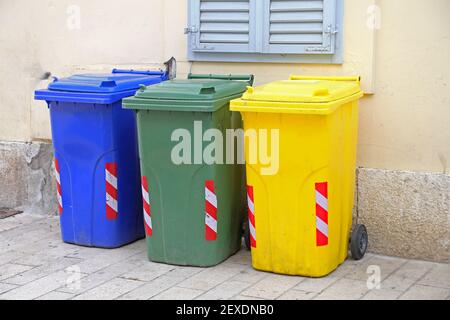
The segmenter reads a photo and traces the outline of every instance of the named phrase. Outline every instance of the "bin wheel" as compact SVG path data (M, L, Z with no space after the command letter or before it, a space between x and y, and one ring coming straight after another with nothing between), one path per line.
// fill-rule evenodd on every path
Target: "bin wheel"
M248 220L246 220L243 225L244 231L243 230L244 236L244 238L245 248L250 251L251 250L250 237L250 233Z
M352 258L355 260L361 260L364 256L366 252L368 245L368 235L367 230L365 226L361 224L357 224L352 231L351 235L350 246Z

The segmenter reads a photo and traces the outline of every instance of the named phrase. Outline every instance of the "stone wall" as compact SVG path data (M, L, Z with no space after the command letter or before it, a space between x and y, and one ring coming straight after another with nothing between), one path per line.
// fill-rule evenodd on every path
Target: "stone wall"
M357 222L365 224L368 230L370 240L369 251L394 256L444 262L450 262L449 248L450 242L450 174L396 171L360 168L357 175Z
M26 143L2 142L0 145L0 207L15 208L39 214L56 214L57 209L55 193L56 187L53 172L53 153L51 144L45 143Z

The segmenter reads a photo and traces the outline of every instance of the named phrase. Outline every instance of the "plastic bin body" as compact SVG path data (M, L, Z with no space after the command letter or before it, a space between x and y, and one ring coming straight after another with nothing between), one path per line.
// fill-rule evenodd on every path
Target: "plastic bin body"
M79 245L112 248L118 247L134 241L144 236L144 228L142 216L142 205L136 119L134 113L121 107L121 98L134 94L140 83L145 84L158 83L166 78L162 72L138 72L114 70L112 74L98 75L78 75L56 81L50 85L48 90L36 91L36 99L46 100L50 111L57 183L62 237L63 241Z
M148 186L144 186L144 208L146 197L149 202L149 213L147 229L148 258L152 261L178 265L205 266L217 265L241 248L241 227L246 213L244 164L209 164L200 159L195 159L195 149L204 150L211 142L202 142L201 135L207 130L212 128L219 129L225 138L226 130L242 128L242 122L239 114L234 114L229 111L229 100L241 96L247 84L235 81L199 79L169 81L137 93L135 98L124 99L124 107L136 110L138 126L142 179ZM191 138L191 164L177 164L172 161L172 149L180 142L171 135L178 129L183 129ZM195 123L201 122L202 132L196 132ZM216 207L215 218L207 217L211 212Z
M284 274L319 277L327 275L346 259L347 255L353 208L356 161L356 149L358 125L358 101L362 94L359 88L359 80L343 78L320 78L316 79L291 77L296 80L278 82L256 89L250 88L242 99L231 101L231 110L240 111L243 117L245 129L258 129L279 130L279 171L272 175L263 175L261 169L267 166L258 163L250 163L248 142L246 146L246 169L249 206L249 216L252 232L252 263L254 268L261 270Z

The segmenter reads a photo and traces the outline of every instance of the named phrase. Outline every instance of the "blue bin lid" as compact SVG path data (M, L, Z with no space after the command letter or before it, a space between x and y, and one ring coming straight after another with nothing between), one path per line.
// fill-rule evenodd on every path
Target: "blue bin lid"
M60 79L55 78L54 82L48 85L48 89L35 91L35 99L40 100L66 102L92 103L99 104L110 104L118 101L125 97L134 95L138 88L142 85L148 86L154 84L156 84L168 79L167 73L160 71L141 71L113 69L111 74L79 74Z

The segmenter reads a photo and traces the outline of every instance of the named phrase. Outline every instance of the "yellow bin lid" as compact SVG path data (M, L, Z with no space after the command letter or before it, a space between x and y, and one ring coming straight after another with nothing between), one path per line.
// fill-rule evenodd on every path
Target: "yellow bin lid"
M235 111L258 112L291 113L324 114L328 114L332 112L339 106L357 99L363 96L360 86L360 81L359 77L312 77L298 76L292 75L289 80L278 81L254 88L249 86L241 99L236 99L231 102L231 110Z

